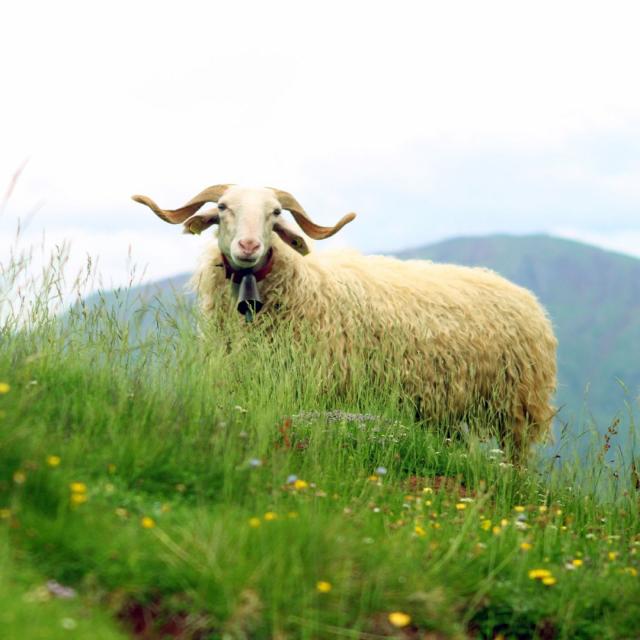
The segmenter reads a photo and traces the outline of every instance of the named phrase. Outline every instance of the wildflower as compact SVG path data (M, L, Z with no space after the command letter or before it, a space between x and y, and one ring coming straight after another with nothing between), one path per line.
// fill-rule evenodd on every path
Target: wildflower
M295 489L298 490L303 490L309 487L308 483L304 480L300 479L296 479L294 483L293 484Z
M632 567L625 567L623 571L625 573L634 577L638 577L638 571L636 568Z
M78 505L85 503L88 499L87 495L82 493L72 493L70 499L72 504L77 506Z
M261 526L261 522L260 518L256 517L253 517L249 519L249 526L253 528L257 528Z
M492 524L491 520L487 519L483 519L480 525L483 530L487 531L491 529Z
M9 384L5 382L0 382L0 395L5 394L9 392L11 388Z
M388 618L389 622L395 627L400 628L408 626L411 622L411 616L401 611L396 611L389 613Z
M583 565L583 560L578 558L571 560L571 564L575 567L579 567Z
M546 586L552 586L556 584L557 582L556 578L552 576L547 576L542 578L542 583Z
M155 527L156 523L154 519L148 516L144 516L141 520L141 526L146 529L151 529Z
M272 521L277 519L277 513L269 511L264 514L264 520L267 521Z
M62 618L61 625L65 630L71 630L76 629L77 625L77 623L75 619L68 617Z
M611 561L615 561L618 555L618 553L614 551L610 551L609 553L608 551L608 559Z
M441 527L440 523L436 522L432 522L431 524L432 528L437 529L441 528Z
M59 456L55 455L48 455L46 459L46 463L51 467L56 467L60 465L61 459Z
M332 585L330 582L326 581L318 581L316 584L316 590L321 593L329 593L332 589Z
M546 505L541 505L538 507L538 511L541 513L543 513L547 512L548 509Z
M498 526L494 526L492 529L493 534L497 536L498 534L499 536L502 531L502 529Z
M502 520L501 518L500 524L502 527L506 527L509 523L509 520L505 518L503 518Z
M458 502L455 506L458 511L461 511L466 509L466 504L462 502Z
M87 487L85 483L79 482L74 482L69 485L71 493L77 493L81 494L86 493L87 489Z
M522 542L520 545L520 549L523 551L530 551L532 548L532 544L527 542Z
M426 536L426 532L424 528L420 525L416 525L414 529L414 532L417 536L422 537Z
M380 466L375 469L375 474L379 476L386 475L387 473L387 468L384 467L384 466Z
M521 513L525 512L526 508L525 507L521 505L516 505L518 506L514 506L514 511L518 512L516 513Z
M21 470L17 470L13 475L13 481L17 484L23 484L26 480L26 476L25 472Z
M262 462L260 459L256 458L251 458L248 463L250 467L256 468L262 466Z
M528 572L528 577L533 580L547 578L552 577L551 571L544 569L533 569Z
M427 494L431 494L433 493L433 489L430 487L427 487L423 488L423 493Z
M297 475L293 474L291 474L287 477L286 482L288 484L294 484L298 479Z

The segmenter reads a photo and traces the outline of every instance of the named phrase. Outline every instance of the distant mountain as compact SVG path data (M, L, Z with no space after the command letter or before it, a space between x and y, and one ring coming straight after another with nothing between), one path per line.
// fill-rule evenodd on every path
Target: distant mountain
M401 259L422 259L491 268L518 284L533 291L549 311L559 340L559 386L557 404L562 407L559 422L568 421L574 433L592 419L602 433L616 416L622 417L621 429L628 429L624 400L635 406L635 421L640 421L639 399L640 395L640 260L573 241L544 235L522 236L495 235L485 237L456 238L438 243L395 253ZM146 285L127 292L108 292L101 294L109 304L124 294L130 300L139 297L147 306L150 300L166 306L185 296L184 289L189 276L185 274ZM153 311L145 314L143 326L152 326Z

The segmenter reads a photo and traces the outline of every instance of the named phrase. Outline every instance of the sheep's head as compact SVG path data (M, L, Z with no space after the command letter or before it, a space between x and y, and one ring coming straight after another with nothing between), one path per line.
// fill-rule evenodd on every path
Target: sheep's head
M355 213L346 214L334 227L323 227L312 222L302 207L291 194L277 189L265 188L249 188L225 184L207 188L181 208L174 210L162 210L148 197L135 195L133 199L148 206L164 221L174 224L183 223L185 233L198 233L215 224L219 225L218 240L220 249L233 266L240 269L247 269L259 264L265 259L271 247L271 231L275 232L291 247L303 255L309 251L305 240L298 232L283 221L281 214L283 210L289 210L303 231L312 239L322 239L330 237L355 218ZM207 202L217 203L216 208L200 213L196 212Z

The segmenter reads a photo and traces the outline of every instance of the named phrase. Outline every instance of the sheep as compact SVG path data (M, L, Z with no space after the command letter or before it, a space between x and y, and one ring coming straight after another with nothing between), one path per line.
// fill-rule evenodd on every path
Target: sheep
M243 274L255 275L264 303L255 321L301 325L316 338L316 349L330 353L334 374L347 381L354 353L364 354L371 364L371 372L382 385L388 379L399 380L405 397L413 403L423 419L463 421L481 410L496 423L501 444L517 458L526 456L529 444L547 437L555 411L551 403L556 387L556 340L549 317L534 295L490 270L415 260L402 261L394 258L340 250L323 253L311 252L305 238L281 219L282 210L289 210L305 234L314 239L327 239L356 217L348 213L333 228L316 225L292 195L279 189L243 187L225 184L207 188L178 210L163 210L145 195L132 198L148 206L162 219L173 224L184 223L184 233L196 233L218 224L217 240L206 249L192 280L204 312L222 323L240 318L233 309ZM218 205L202 214L196 212L208 201Z

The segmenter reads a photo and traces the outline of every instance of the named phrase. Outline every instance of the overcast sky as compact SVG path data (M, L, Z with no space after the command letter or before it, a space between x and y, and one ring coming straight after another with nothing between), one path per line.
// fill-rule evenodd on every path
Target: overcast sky
M365 251L390 251L459 235L546 232L576 238L640 256L640 85L638 81L640 6L637 2L396 1L276 2L90 2L5 0L0 11L0 54L2 98L0 105L0 188L6 190L16 169L28 161L0 219L0 260L6 259L18 218L27 223L24 242L46 233L49 244L71 239L73 266L88 254L99 255L105 283L124 283L131 257L152 279L192 269L203 238L186 237L128 198L135 193L148 194L166 208L178 207L207 185L228 182L275 186L292 192L320 224L334 223L344 212L356 211L360 217L329 243L350 245Z

